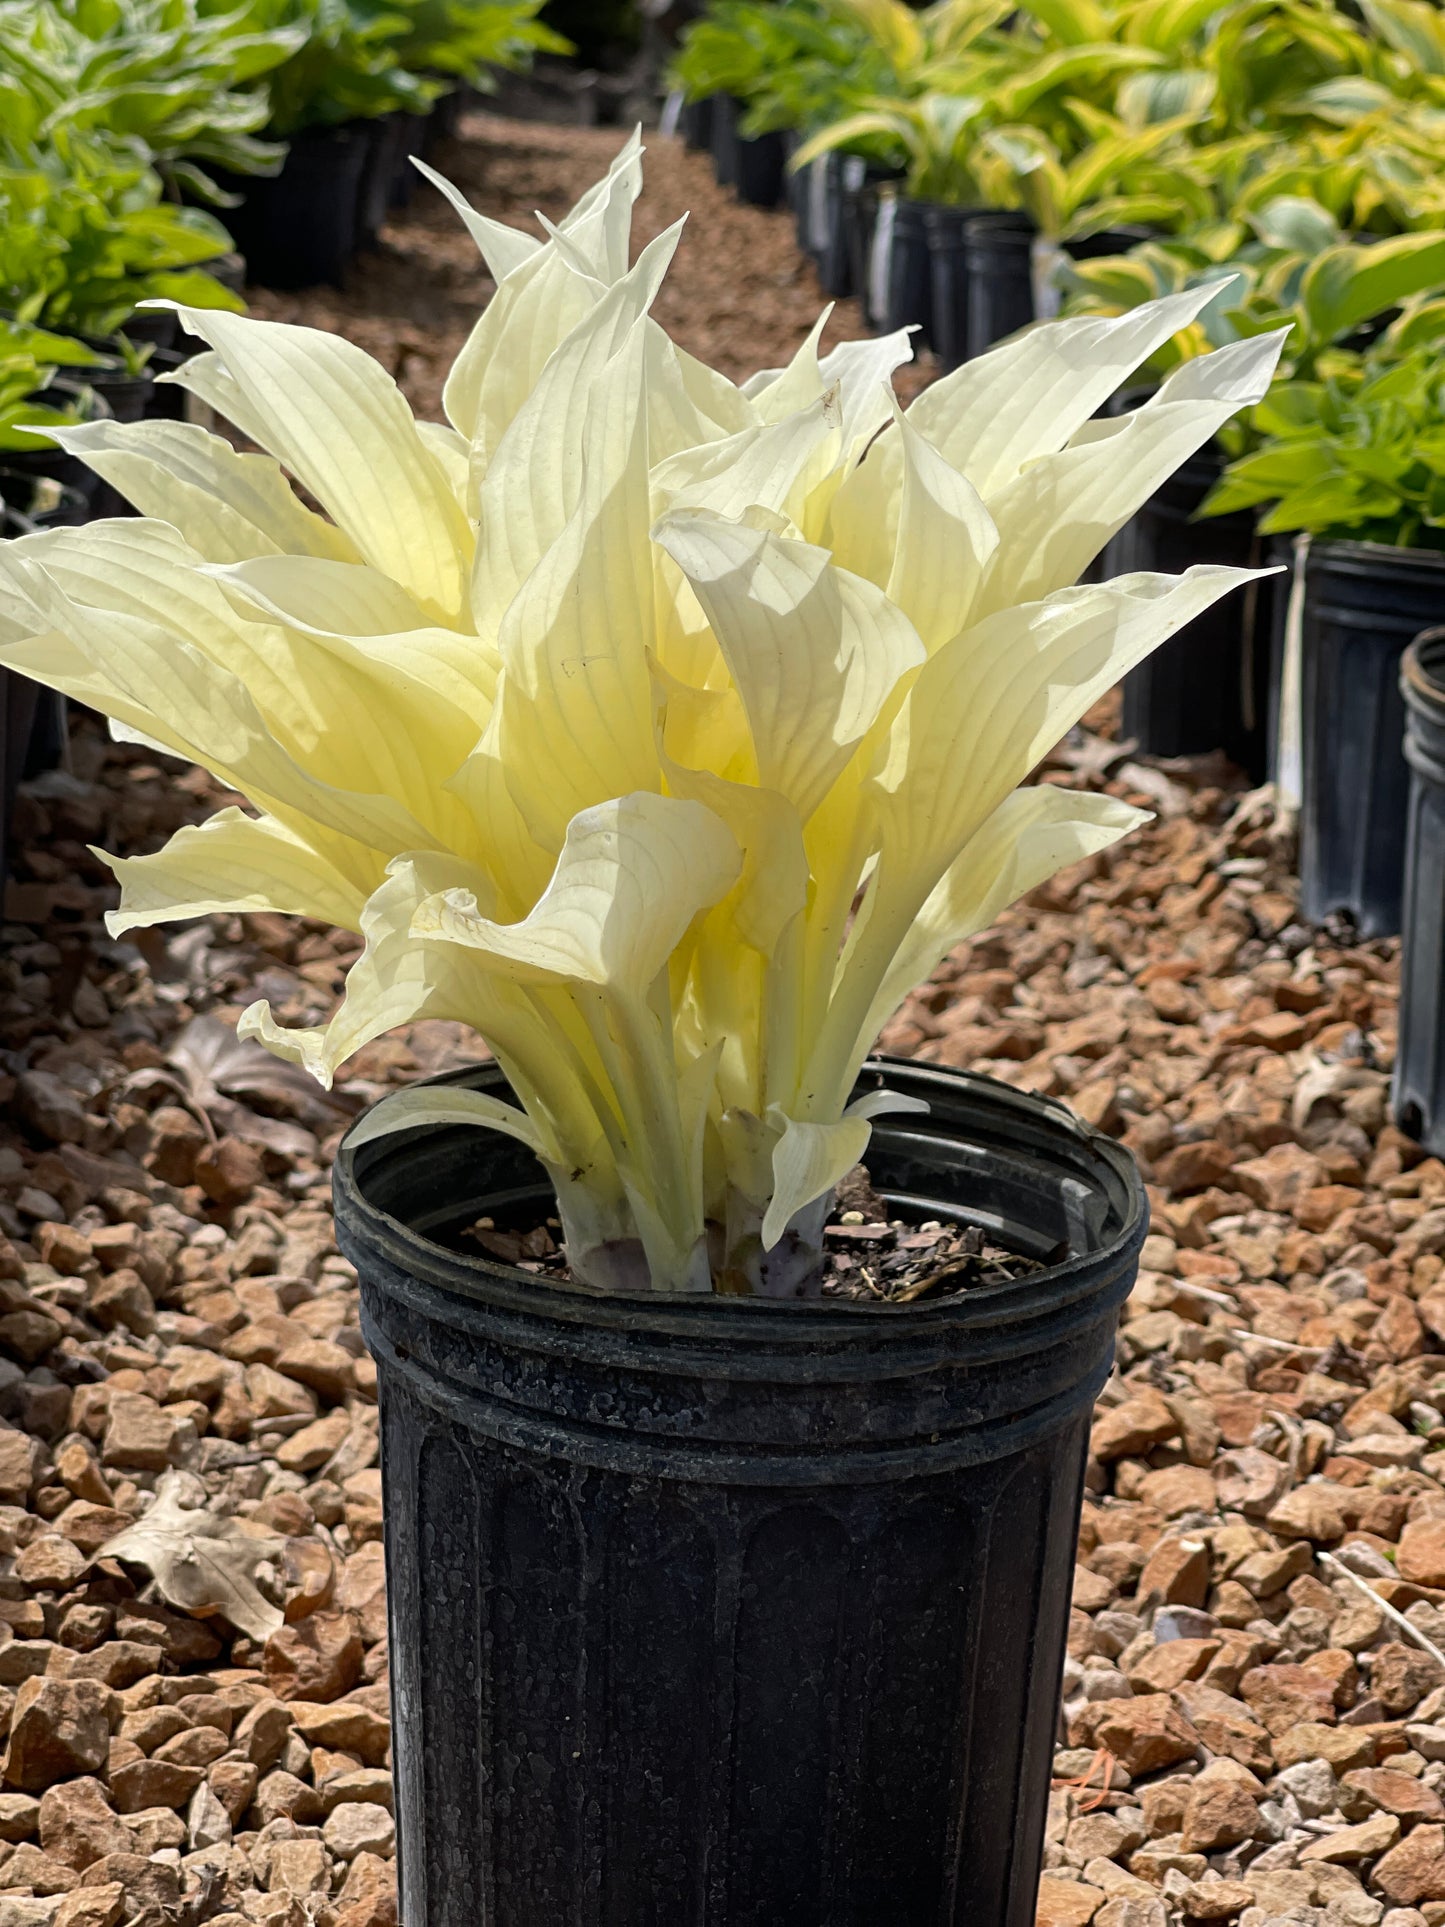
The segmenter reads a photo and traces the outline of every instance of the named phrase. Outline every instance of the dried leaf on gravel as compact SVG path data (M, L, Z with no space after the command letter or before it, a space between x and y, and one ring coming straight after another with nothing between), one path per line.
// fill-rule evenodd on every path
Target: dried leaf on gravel
M157 1485L154 1503L145 1517L104 1544L96 1557L118 1559L150 1570L166 1602L200 1618L220 1614L253 1639L265 1640L283 1624L283 1613L262 1595L255 1580L259 1568L280 1555L283 1541L249 1534L235 1521L201 1506L185 1505L189 1484L181 1475L167 1474Z

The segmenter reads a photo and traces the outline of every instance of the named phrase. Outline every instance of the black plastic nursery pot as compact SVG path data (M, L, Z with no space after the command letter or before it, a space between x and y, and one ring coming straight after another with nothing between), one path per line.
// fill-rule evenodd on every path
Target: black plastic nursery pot
M5 450L0 457L7 475L13 478L22 477L31 485L47 481L74 492L93 505L101 485L98 477L76 457L51 444L24 450ZM37 392L34 400L57 409L77 405L83 420L109 419L112 412L105 398L94 389L89 389L78 381L57 378L45 389Z
M1400 682L1406 713L1404 753L1410 771L1403 902L1399 1030L1392 1089L1392 1110L1399 1127L1437 1156L1445 1153L1445 626L1422 633L1403 653Z
M965 281L965 344L970 359L1035 320L1032 262L1033 228L1018 212L996 211L971 216L963 230L961 270Z
M1405 713L1399 678L1402 653L1415 635L1445 619L1445 554L1370 543L1323 541L1310 544L1304 568L1301 633L1302 797L1299 823L1302 914L1314 921L1345 911L1366 938L1400 931L1409 776L1403 748Z
M841 185L843 232L849 278L861 304L865 324L874 329L882 328L881 310L877 298L880 281L885 297L887 279L886 252L875 261L874 243L879 214L880 192L887 183L898 180L897 172L886 170L858 157L846 156Z
M306 129L292 136L281 172L272 178L227 176L224 185L245 197L241 206L227 211L226 223L246 261L250 280L265 286L292 291L325 282L338 283L356 248L360 182L372 141L364 122L344 126Z
M679 116L678 131L686 147L692 151L709 151L712 145L714 98L709 96L695 101L685 102Z
M735 186L738 178L739 148L738 120L745 107L732 96L721 94L712 97L710 141L716 179L719 186Z
M931 347L933 327L932 269L926 216L928 204L907 198L894 183L884 183L879 189L870 250L868 304L873 325L886 334L908 326L916 327L915 347Z
M1270 669L1267 583L1257 583L1222 599L1158 648L1124 679L1122 733L1147 753L1171 758L1222 749L1257 781L1265 780ZM1195 517L1222 470L1222 454L1212 445L1200 451L1172 475L1110 543L1105 556L1104 577L1140 571L1177 574L1196 564L1262 567L1263 548L1250 513L1196 521ZM1121 398L1136 404L1142 396Z
M365 249L374 248L391 207L391 190L401 161L403 132L398 114L383 114L359 123L365 134L366 147L357 189L356 246Z
M784 202L786 193L786 150L783 134L777 130L752 137L736 135L736 153L735 192L741 203L767 209L777 208Z
M961 1072L882 1060L863 1079L927 1098L931 1114L879 1122L867 1158L874 1181L900 1214L974 1222L1050 1267L1009 1285L901 1307L667 1296L620 1297L547 1281L476 1255L458 1234L479 1215L531 1226L553 1208L542 1169L512 1141L445 1126L399 1134L338 1155L334 1179L338 1238L360 1273L364 1334L379 1366L402 1919L440 1927L881 1927L1033 1927L1091 1405L1109 1370L1117 1311L1134 1278L1148 1210L1129 1154L1052 1103ZM449 1080L504 1093L500 1073L484 1066Z
M812 257L822 290L832 298L846 298L855 290L845 228L843 177L850 161L860 171L867 165L858 158L833 152L817 156L798 176L798 218L800 247Z
M981 210L931 204L924 208L924 224L928 242L931 295L931 338L933 348L946 373L967 359L967 297L968 279L964 235L966 226Z
M388 204L390 209L403 210L410 205L416 185L421 178L412 163L413 158L423 154L426 139L427 117L422 114L398 111L393 117L397 125L394 167L388 191Z

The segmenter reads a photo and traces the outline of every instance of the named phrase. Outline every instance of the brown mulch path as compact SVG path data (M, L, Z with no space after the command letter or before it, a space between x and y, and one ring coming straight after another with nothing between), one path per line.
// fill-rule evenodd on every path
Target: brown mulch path
M954 956L888 1029L884 1045L1054 1093L1135 1150L1150 1182L1155 1221L1093 1434L1040 1921L1118 1927L1225 1921L1245 1927L1439 1927L1445 1910L1445 1170L1391 1127L1386 1109L1398 987L1394 944L1344 945L1298 918L1290 838L1264 796L1209 759L1164 764L1130 755L1101 711L1050 760L1050 777L1145 802L1157 820L1128 843L1055 880ZM223 918L111 942L100 921L115 892L87 846L140 851L220 801L208 780L106 741L81 720L69 764L22 793L0 951L0 1731L0 1927L395 1926L374 1371L360 1343L354 1278L331 1239L326 1162L348 1115L388 1086L476 1054L455 1026L423 1025L367 1049L330 1100L227 1033L245 1002L265 994L287 1022L324 1013L358 944L352 936L276 917ZM733 208L696 159L655 140L643 233L691 199L694 278L678 275L668 325L736 372L786 356L819 304L784 217ZM344 294L258 300L261 311L338 325L388 356L423 409L486 286L448 212L424 194ZM610 134L478 120L445 164L493 209L566 206L615 143ZM191 1508L233 1563L238 1621L189 1614L164 1569L95 1554L160 1508Z

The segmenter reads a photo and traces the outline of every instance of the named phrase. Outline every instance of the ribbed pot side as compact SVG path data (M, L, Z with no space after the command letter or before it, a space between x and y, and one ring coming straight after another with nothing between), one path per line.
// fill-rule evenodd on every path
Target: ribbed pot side
M395 1136L337 1158L338 1239L361 1276L364 1333L379 1365L402 1918L409 1927L1033 1927L1091 1402L1108 1374L1118 1307L1131 1286L1147 1221L1142 1188L1128 1154L1053 1104L964 1073L879 1060L864 1077L930 1099L931 1115L881 1121L867 1159L876 1184L904 1215L976 1221L1043 1258L1068 1239L1072 1256L1022 1282L909 1306L597 1295L464 1254L455 1233L478 1216L549 1208L540 1168L511 1141L446 1126ZM490 1069L465 1074L479 1088L505 1088Z
M1410 769L1402 938L1399 1037L1393 1076L1392 1109L1399 1126L1437 1156L1445 1152L1445 1015L1441 989L1445 981L1445 628L1434 628L1416 638L1402 658L1401 686L1406 708L1405 757Z

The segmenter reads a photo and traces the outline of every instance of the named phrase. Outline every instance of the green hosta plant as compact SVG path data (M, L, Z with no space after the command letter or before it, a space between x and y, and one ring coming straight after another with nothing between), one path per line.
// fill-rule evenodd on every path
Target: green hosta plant
M57 407L34 398L52 382L60 367L92 367L103 364L103 358L75 339L0 319L0 454L55 446L49 436L39 431L74 425L80 418L79 402Z
M1218 567L1074 586L1104 544L1173 469L1268 384L1279 342L1252 338L1188 365L1136 413L1101 422L1094 413L1204 298L1191 291L1122 318L1045 325L970 363L901 410L890 387L908 336L848 343L820 359L816 329L787 365L735 386L677 348L648 313L680 230L628 256L640 150L634 145L543 243L458 204L498 285L445 385L446 425L416 423L387 373L345 339L278 323L188 311L210 348L175 376L266 453L241 453L197 426L157 422L61 430L62 443L132 499L141 517L24 539L0 554L0 661L110 713L118 732L202 763L253 803L179 832L160 854L111 860L123 890L113 931L217 911L281 910L358 929L366 944L328 1025L288 1030L258 1003L240 1027L325 1080L369 1038L425 1015L471 1023L497 1054L519 1104L426 1089L388 1101L360 1134L446 1117L505 1132L531 1146L553 1177L574 1276L601 1288L801 1295L817 1288L829 1190L863 1153L880 1101L851 1095L879 1025L949 949L1059 867L1111 843L1141 819L1113 798L1026 783L1044 753L1131 665L1251 573Z
M1071 161L1047 135L1027 126L997 128L987 136L984 145L1012 186L1013 198L1029 213L1040 233L1052 239L1071 239L1127 224L1175 224L1200 208L1201 195L1186 151L1171 167L1167 151L1181 149L1187 123L1175 119L1131 127L1107 115L1086 110L1080 102L1074 110L1093 138Z
M111 336L145 299L168 298L195 305L240 307L239 299L204 271L203 264L229 249L229 235L214 217L201 209L180 207L162 198L162 183L152 170L91 140L63 133L53 144L8 166L0 157L0 308L27 322L97 336Z
M1308 376L1324 358L1360 330L1372 330L1396 310L1445 285L1445 232L1423 232L1357 241L1345 238L1330 210L1309 197L1283 194L1249 212L1247 242L1236 246L1234 229L1208 225L1176 239L1143 244L1126 255L1070 264L1064 270L1072 313L1119 314L1189 287L1213 292L1189 326L1155 354L1152 372L1162 372L1195 355L1245 337L1287 327L1284 371Z
M62 130L102 139L159 168L167 180L215 200L221 199L205 168L215 164L239 173L276 172L283 150L254 138L269 114L266 94L253 83L301 47L304 28L274 25L263 31L248 30L233 11L206 15L193 0L9 0L0 7L0 70L4 71L10 136L47 144Z
M538 19L544 0L404 0L398 9L407 16L408 26L398 45L398 58L407 68L422 72L444 74L481 88L493 88L492 69L525 70L538 52L569 54L572 44Z
M1265 507L1260 526L1266 533L1304 531L1325 538L1367 540L1408 547L1445 549L1445 367L1436 342L1396 358L1397 337L1353 365L1342 365L1324 379L1282 382L1252 413L1258 446L1230 465L1205 506L1207 515Z

